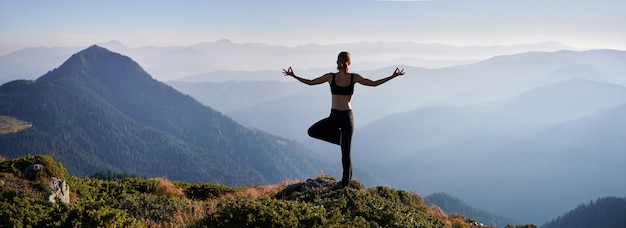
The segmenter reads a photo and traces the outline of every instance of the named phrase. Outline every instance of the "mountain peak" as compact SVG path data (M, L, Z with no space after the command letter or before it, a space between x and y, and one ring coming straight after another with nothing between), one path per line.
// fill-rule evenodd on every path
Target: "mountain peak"
M55 81L66 78L81 79L87 79L94 78L104 84L118 84L133 78L137 78L152 79L150 75L143 70L137 63L130 58L97 45L93 45L73 55L58 68L39 78L39 80Z
M96 63L102 60L107 59L111 60L116 59L122 62L132 62L138 66L133 60L128 57L112 51L104 47L95 44L75 54L81 56L86 60L93 63ZM69 62L72 58L68 59L68 63Z
M79 52L78 54L101 54L114 53L107 49L94 44L94 45L91 46Z
M117 40L111 40L104 43L99 44L101 45L104 46L125 46L124 44ZM95 45L93 46L98 46L96 45Z
M216 41L213 43L220 44L234 44L231 40L227 39L221 39Z

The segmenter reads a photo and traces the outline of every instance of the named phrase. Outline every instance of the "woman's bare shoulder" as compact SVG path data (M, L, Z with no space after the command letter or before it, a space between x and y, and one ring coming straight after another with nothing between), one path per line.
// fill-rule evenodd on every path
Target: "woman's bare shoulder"
M359 81L363 79L364 79L364 77L358 73L352 73L350 74L354 77L355 81Z
M334 75L337 73L329 72L325 74L321 76L321 77L329 79Z
M355 77L363 77L358 73L349 73Z
M313 80L312 79L312 84L320 84L326 82L330 82L332 73L327 73L323 75Z

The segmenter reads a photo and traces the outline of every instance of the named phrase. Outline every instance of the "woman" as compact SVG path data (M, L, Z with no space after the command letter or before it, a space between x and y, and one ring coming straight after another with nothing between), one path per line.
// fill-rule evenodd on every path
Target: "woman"
M338 73L328 73L318 78L311 80L302 78L296 75L290 66L287 70L283 69L283 74L294 78L303 83L310 85L317 85L328 81L330 85L332 96L332 103L330 116L315 123L308 129L308 133L311 137L326 141L335 144L340 145L342 154L342 159L343 173L341 183L334 188L340 189L349 185L352 175L351 156L350 158L351 142L354 125L350 102L354 91L354 84L358 83L368 86L378 86L398 76L404 75L404 70L396 68L391 76L375 81L365 78L358 74L354 73L349 73L349 67L351 63L351 57L349 52L342 52L338 54L337 65Z

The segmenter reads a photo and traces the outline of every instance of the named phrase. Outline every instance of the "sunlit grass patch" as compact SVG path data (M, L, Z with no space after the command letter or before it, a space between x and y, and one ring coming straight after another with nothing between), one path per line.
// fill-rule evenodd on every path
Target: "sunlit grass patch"
M18 132L25 129L32 127L32 124L18 119L10 116L0 115L0 135L1 135Z

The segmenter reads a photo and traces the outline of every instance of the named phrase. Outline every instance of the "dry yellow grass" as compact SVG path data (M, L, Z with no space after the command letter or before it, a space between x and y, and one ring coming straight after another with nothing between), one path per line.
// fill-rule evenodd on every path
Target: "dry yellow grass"
M146 227L158 228L165 227L185 227L195 223L205 218L210 213L210 209L215 207L217 205L211 202L190 200L186 198L182 189L176 186L170 181L165 178L153 178L159 182L152 194L165 196L169 198L174 198L186 202L188 205L185 210L178 211L174 214L170 216L167 222L147 220L145 223Z
M224 195L222 200L227 199L243 198L252 199L269 196L273 196L275 195L289 185L297 183L301 183L304 181L300 179L301 180L283 180L280 184L271 185L255 186L244 188L235 192L236 193L231 193Z
M170 217L169 222L158 222L150 220L145 221L146 227L155 228L181 227L186 227L195 224L203 219L207 216L209 205L207 202L196 201L190 200L186 200L189 204L186 210L176 212L175 214Z
M27 122L22 121L16 118L8 116L0 116L0 135L1 135L18 132L25 129L32 127L32 124Z
M285 179L281 183L273 185L256 186L248 187L239 190L234 193L229 193L225 195L212 200L208 202L205 208L206 215L210 215L216 211L219 204L232 200L241 198L254 199L261 197L270 197L275 195L289 185L297 183L302 183L304 180L291 180Z
M184 192L180 188L176 186L168 180L164 178L156 178L154 179L158 181L158 184L156 188L153 192L153 194L157 195L161 195L165 196L169 198L184 199L186 199Z
M426 213L436 218L445 223L445 227L452 227L452 223L449 219L447 214L442 210L438 207L433 205L428 208Z

